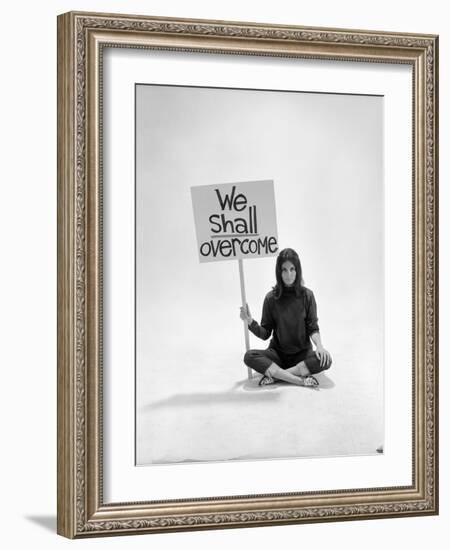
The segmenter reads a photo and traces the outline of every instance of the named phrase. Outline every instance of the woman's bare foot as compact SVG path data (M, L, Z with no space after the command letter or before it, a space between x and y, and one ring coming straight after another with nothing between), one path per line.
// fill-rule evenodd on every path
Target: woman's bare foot
M320 384L319 383L315 377L311 375L306 375L308 376L300 377L303 383L302 385L306 387L316 387Z
M258 385L261 386L271 385L275 383L275 379L271 377L272 376L265 374L267 375L263 375L261 379L259 380Z

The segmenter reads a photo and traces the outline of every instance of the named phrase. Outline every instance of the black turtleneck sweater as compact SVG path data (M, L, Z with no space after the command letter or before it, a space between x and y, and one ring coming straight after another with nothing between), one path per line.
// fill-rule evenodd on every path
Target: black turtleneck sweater
M294 354L312 348L310 337L314 332L319 332L316 303L313 292L309 288L303 287L300 296L296 296L295 289L291 287L284 287L282 296L277 300L274 296L274 292L270 291L266 296L264 302L261 322L260 326L254 319L249 326L250 331L261 339L266 340L273 334L270 344L270 347L285 354Z

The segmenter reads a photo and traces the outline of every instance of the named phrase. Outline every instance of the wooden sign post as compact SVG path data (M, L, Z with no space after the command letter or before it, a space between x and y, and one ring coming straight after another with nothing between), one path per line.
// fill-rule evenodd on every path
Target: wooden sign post
M242 306L247 307L243 267L243 259L252 259L276 255L278 248L278 243L273 180L243 182L191 187L191 191L200 263L238 259L239 268ZM248 325L244 320L245 344L246 350L250 348ZM252 379L252 371L248 368L248 377Z
M246 308L247 304L245 288L245 284L243 266L243 260L238 258L239 272L240 277L241 299L242 307ZM250 348L249 341L249 331L247 322L244 320L244 327L245 347L247 352ZM248 372L248 377L250 380L253 376L253 371L247 366Z

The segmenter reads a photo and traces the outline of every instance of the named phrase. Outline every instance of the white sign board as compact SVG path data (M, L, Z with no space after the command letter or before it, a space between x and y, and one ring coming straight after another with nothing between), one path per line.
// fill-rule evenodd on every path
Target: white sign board
M275 255L278 250L278 242L274 190L273 181L269 180L259 181L243 182L191 187L192 198L199 256L200 262L255 258Z

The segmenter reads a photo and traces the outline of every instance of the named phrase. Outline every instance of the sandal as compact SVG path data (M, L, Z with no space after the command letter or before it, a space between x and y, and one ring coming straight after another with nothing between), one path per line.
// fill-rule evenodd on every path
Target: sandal
M315 387L319 386L319 383L317 379L312 375L307 375L309 376L302 377L303 383L305 387Z
M258 384L259 386L263 386L270 385L275 383L275 380L272 378L267 377L269 376L263 375L261 379L259 380Z

